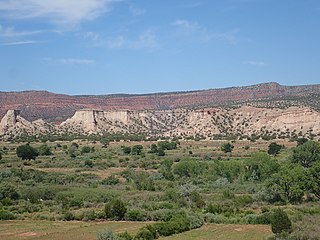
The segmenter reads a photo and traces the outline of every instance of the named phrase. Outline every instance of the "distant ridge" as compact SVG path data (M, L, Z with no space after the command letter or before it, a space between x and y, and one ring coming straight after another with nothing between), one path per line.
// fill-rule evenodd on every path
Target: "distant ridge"
M31 90L19 92L0 92L0 118L2 118L9 109L20 109L23 117L30 121L41 118L50 122L61 122L72 116L77 110L84 109L119 110L160 110L182 108L188 108L199 109L207 107L238 107L244 105L269 108L287 108L291 106L307 106L319 111L320 109L320 84L295 86L284 86L274 82L269 82L248 86L232 87L217 89L199 90L175 92L167 92L144 94L122 94L100 95L77 95L73 96L64 94L58 94L45 91L33 91Z

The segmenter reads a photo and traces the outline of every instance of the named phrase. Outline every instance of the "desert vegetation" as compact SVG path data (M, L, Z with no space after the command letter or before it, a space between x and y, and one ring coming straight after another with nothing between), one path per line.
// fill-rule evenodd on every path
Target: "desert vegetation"
M275 141L223 140L180 140L176 139L139 141L115 139L111 137L101 139L78 139L63 141L54 139L49 140L22 142L2 142L0 148L0 220L52 221L57 222L64 221L69 224L78 221L87 222L124 221L140 223L133 231L124 227L119 232L103 225L91 235L92 239L153 239L171 236L171 239L179 239L180 234L193 234L196 229L203 229L203 234L217 224L222 228L229 226L246 226L257 225L265 226L256 239L317 239L320 234L317 223L320 218L320 207L319 203L320 189L319 177L320 167L320 146L318 142L306 139L295 141L279 140ZM11 223L13 228L20 221ZM7 236L0 234L2 240Z

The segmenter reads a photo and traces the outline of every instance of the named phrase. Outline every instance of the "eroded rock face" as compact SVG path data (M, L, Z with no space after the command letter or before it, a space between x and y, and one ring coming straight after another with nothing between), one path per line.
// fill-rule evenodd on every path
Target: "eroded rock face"
M8 110L4 117L2 119L0 123L0 131L4 131L9 128L14 126L17 122L17 117L20 113L20 111L18 110Z
M20 116L20 111L18 110L8 110L6 114L2 119L0 125L0 138L6 139L20 136L25 135L36 135L47 134L55 130L53 126L52 125L45 122L41 119L31 122L27 121L27 120Z
M40 119L32 122L27 121L19 115L20 111L10 110L1 121L0 130L0 135L5 136L35 135L48 134L87 134L120 133L171 136L193 136L198 135L208 137L219 135L226 136L232 135L237 137L256 135L260 136L291 137L302 136L319 138L320 134L320 113L309 108L301 107L292 107L285 109L275 109L259 108L248 106L230 109L214 108L198 110L178 109L171 110L141 111L124 110L114 111L107 111L87 109L78 111L70 118L58 125L54 126Z

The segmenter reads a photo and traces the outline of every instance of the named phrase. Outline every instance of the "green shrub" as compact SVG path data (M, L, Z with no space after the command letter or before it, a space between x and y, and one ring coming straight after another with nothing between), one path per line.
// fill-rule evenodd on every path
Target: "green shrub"
M86 210L84 211L83 212L83 221L91 221L96 219L96 215L94 210Z
M127 211L127 209L124 203L119 199L114 199L105 205L105 210L106 218L117 220L121 220L124 219L125 214Z
M137 210L131 210L127 211L124 218L126 219L124 220L131 221L145 221L147 219L147 215L146 212L142 211L143 210L139 210L135 209Z
M275 210L271 218L271 224L272 232L276 234L280 234L282 232L288 232L288 233L292 232L292 224L286 213L281 209L279 208Z
M91 152L91 148L88 146L83 146L81 150L81 154L90 153Z
M38 150L40 156L46 156L53 155L53 152L52 154L50 147L46 144L44 144L40 146Z
M15 219L15 215L12 213L8 211L4 210L0 210L0 220L11 220Z
M69 211L66 211L63 215L62 219L65 221L70 221L75 220L75 217L73 213Z
M105 179L103 179L101 183L104 185L115 185L120 183L120 180L119 179L114 177L115 176L110 176Z
M108 230L103 230L105 231L98 232L97 235L97 240L114 240L114 237L112 231Z
M38 153L36 149L32 147L28 144L26 144L17 147L16 152L17 156L21 158L23 160L31 160L31 159L35 160L38 155Z
M143 228L139 230L135 237L135 239L144 240L151 240L155 239L154 235L153 234L150 230L146 228Z

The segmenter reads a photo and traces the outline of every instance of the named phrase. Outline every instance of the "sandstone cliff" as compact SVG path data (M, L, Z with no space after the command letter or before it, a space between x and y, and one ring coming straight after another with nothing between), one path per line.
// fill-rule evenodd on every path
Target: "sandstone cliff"
M53 134L57 135L64 134L74 134L79 135L112 133L133 134L141 134L163 136L180 136L184 137L193 136L201 136L209 138L220 136L235 136L239 137L248 136L269 136L286 138L302 136L319 138L320 134L320 113L309 108L303 107L291 107L284 109L276 109L260 108L249 106L243 106L239 108L208 108L200 110L180 109L151 111L153 110L137 111L127 110L109 111L85 109L77 111L74 116L61 123L60 125L52 125L40 119L32 122L28 121L20 116L20 111L10 109L0 122L0 138L5 139L26 135L40 135Z
M50 122L60 123L73 116L76 111L83 109L100 109L105 111L124 110L124 115L128 109L133 111L142 110L161 110L170 109L187 108L224 107L239 107L245 104L258 107L271 108L286 108L292 106L307 106L320 111L320 84L316 85L296 86L285 86L275 83L264 83L250 86L203 90L196 91L160 93L135 95L130 95L126 94L118 95L86 96L74 96L52 93L45 91L4 92L0 92L0 118L2 118L9 109L20 109L24 118L31 121L41 118ZM114 114L121 114L119 111Z

